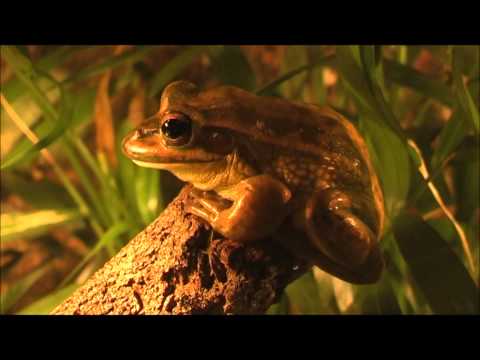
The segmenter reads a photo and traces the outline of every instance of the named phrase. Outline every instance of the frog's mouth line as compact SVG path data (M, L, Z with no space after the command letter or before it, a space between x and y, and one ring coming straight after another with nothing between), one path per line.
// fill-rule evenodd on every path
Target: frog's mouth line
M149 162L137 160L132 160L134 163L142 167L158 169L164 170L167 169L171 169L177 167L193 166L198 165L203 165L212 164L222 161L220 160L198 161L193 161L171 162L159 163L153 162Z

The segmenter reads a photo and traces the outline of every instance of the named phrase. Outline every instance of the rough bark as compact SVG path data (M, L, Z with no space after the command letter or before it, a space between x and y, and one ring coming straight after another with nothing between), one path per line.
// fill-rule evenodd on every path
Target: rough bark
M189 192L188 186L180 194L154 222L134 238L113 258L109 261L69 298L55 309L51 314L123 314L127 315L140 314L254 314L263 313L278 299L286 285L305 272L306 266L270 238L248 244L238 244L213 233L207 225L197 218L184 212L184 204Z

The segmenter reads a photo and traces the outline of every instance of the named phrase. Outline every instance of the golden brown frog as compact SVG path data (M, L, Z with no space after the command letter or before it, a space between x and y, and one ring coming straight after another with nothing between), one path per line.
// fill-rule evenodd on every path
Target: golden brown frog
M384 217L383 198L377 177L371 164L365 143L353 125L338 113L328 108L288 101L280 98L260 97L235 87L224 86L202 91L190 82L178 81L169 85L163 92L159 112L125 138L123 144L124 151L137 165L168 170L182 180L192 184L194 199L187 207L187 211L205 220L218 232L228 238L238 241L250 241L272 236L307 261L344 280L355 283L370 283L378 280L384 267L377 241L382 232Z

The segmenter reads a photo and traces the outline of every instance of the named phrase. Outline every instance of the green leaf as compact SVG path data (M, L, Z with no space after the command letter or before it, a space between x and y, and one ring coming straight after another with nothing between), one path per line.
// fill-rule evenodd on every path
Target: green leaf
M0 293L0 314L6 314L9 310L31 287L37 280L41 278L44 274L48 267L47 264L45 264L25 277L15 282L15 284L5 292Z
M79 286L78 284L71 284L42 298L18 312L17 315L47 315L57 306L70 296Z
M377 119L381 118L377 110L377 105L375 99L372 94L369 84L361 67L356 60L350 47L345 46L337 46L336 51L337 54L336 59L337 67L340 72L341 78L344 84L356 101L364 111L374 114L377 114Z
M230 85L239 87L249 91L253 90L255 86L255 77L250 65L244 55L239 46L223 46L221 51L215 50L216 55L213 56L213 64L215 76L225 85Z
M437 146L432 156L431 164L433 169L432 173L435 173L442 164L453 151L459 146L466 135L468 130L468 125L463 112L456 110L443 128L439 135Z
M72 209L45 209L35 211L19 213L10 212L1 214L1 221L2 225L0 231L2 242L10 241L19 238L36 236L47 233L53 228L74 223L81 219L79 211Z
M358 290L363 295L359 299L361 302L362 314L368 314L395 315L402 314L402 311L398 302L396 294L392 285L392 280L386 273L380 282L374 285L366 286Z
M460 260L437 232L418 216L403 214L398 217L393 226L395 236L402 254L409 267L413 278L423 293L434 313L441 314L474 314L479 312L479 294L477 286Z
M266 315L287 315L289 310L289 304L288 297L284 291L281 296L279 302L274 304L267 310Z
M74 98L73 111L70 129L75 129L79 126L91 120L92 118L96 96L97 89L86 89L80 93L76 93Z
M470 94L480 94L480 76L477 76L475 79L471 78L468 84L468 89ZM476 107L477 108L479 108L480 106L480 96L473 96L473 100Z
M456 247L462 252L461 242L454 226L452 222L446 217L441 218L429 220L425 222L434 229L453 249Z
M286 72L308 63L308 59L306 50L306 46L287 46L283 59L282 68L282 72ZM307 78L307 73L303 73L291 78L290 81L282 83L280 86L280 90L284 97L289 99L294 100L301 97Z
M192 46L184 49L159 71L155 76L151 82L148 92L148 97L154 97L187 66L192 63L193 60L203 52L205 51L205 48L200 46Z
M136 203L143 221L145 225L149 224L154 218L152 220L152 208L156 208L156 204L158 201L158 199L151 198L150 193L153 186L158 186L158 174L156 175L154 174L159 172L159 170L144 168L145 167L137 167L136 171L134 188L135 190L135 195ZM152 185L152 176L156 176L156 185Z
M10 151L2 158L2 167L5 162L17 157L26 152L32 147L32 142L22 134L20 138L16 141L13 144ZM44 121L38 120L31 126L31 130L40 138L42 138L48 135L52 128L52 124ZM31 153L28 155L23 156L19 161L18 159L17 168L20 164L25 167L30 164L28 163L39 155L38 151L37 153Z
M135 195L137 206L141 215L144 225L148 225L159 215L158 210L160 204L159 200L160 178L160 170L149 169L137 166L135 180Z
M460 109L463 111L465 117L477 134L480 132L480 117L478 109L476 107L472 97L467 88L463 80L463 77L460 68L461 59L462 55L460 50L458 47L454 47L453 54L453 62L452 66L453 70L453 79L456 99Z
M116 251L115 246L118 242L116 240L117 237L128 232L130 228L128 223L124 222L120 222L112 226L103 234L95 245L82 260L62 282L59 287L62 288L68 284L72 280L88 261L89 261L101 250L106 247ZM111 254L112 257L115 254Z
M36 68L44 72L48 72L57 66L69 59L71 55L80 50L86 49L84 46L60 46L39 59L35 63L35 68ZM15 77L10 79L6 84L2 85L2 91L7 99L8 98L11 103L15 102L17 98L26 92L25 85ZM2 53L3 56L3 50Z
M374 106L377 110L380 117L397 135L401 139L406 142L406 137L388 102L385 95L383 69L382 63L376 61L375 46L360 46L360 56L362 63L362 67L371 93L375 102Z
M98 75L122 65L128 62L137 62L147 56L149 52L155 49L155 46L138 46L133 49L119 55L113 55L109 57L101 63L89 66L79 71L67 79L62 82L62 84L69 84L83 80L84 80L92 76Z
M24 152L16 153L11 157L6 157L3 161L0 169L4 170L15 165L24 159L36 153L40 152L40 150L48 146L64 134L71 122L73 110L73 104L71 98L67 93L63 93L62 100L62 107L57 121L53 129L44 137L35 144L28 148Z
M32 97L39 106L47 118L53 123L54 123L57 116L57 113L36 83L40 77L29 59L25 56L16 48L12 46L1 46L2 56L13 70L19 79L26 87Z
M12 172L2 173L1 180L2 192L10 193L14 193L19 196L35 209L56 208L73 208L75 205L65 188L45 178L39 181L33 181L30 176L19 174Z
M155 219L159 214L159 209L163 209L164 206L162 197L160 193L161 185L161 171L152 171L150 176L150 180L148 188L148 194L147 207L149 211L149 223L155 220Z
M403 142L385 125L377 121L373 121L362 114L360 120L360 131L364 136L376 170L379 176L383 191L387 215L392 219L403 207L409 191L410 177L410 160L408 152Z
M92 115L96 90L89 89L79 94L76 94L74 100L72 117L68 127L69 129L73 129L91 119L91 115ZM2 160L2 165L10 159L21 157L15 165L26 164L39 155L39 152L29 152L28 149L32 148L32 143L28 138L21 136L14 144L11 149ZM39 120L31 126L32 131L41 139L47 137L49 133L52 133L55 125L45 121ZM20 155L25 153L25 156ZM59 155L63 154L61 151Z
M397 84L411 88L424 95L439 101L445 105L453 108L454 102L453 94L447 85L437 80L431 79L407 65L404 65L396 61L384 59L383 62L385 75L386 79Z
M381 286L377 287L377 301L381 314L386 314L391 315L398 314L402 314L402 311L396 297L396 295L389 281L386 281L381 284Z
M295 312L295 313L306 314L317 314L324 313L325 309L321 305L319 298L319 290L315 279L311 270L309 271L291 284L289 284L285 290L288 296L288 300Z
M272 95L275 89L283 83L304 72L317 67L322 66L330 66L334 63L335 57L333 56L328 56L322 58L315 62L311 64L302 65L297 68L287 72L276 79L265 85L254 91L258 96L265 96Z
M457 217L459 221L466 221L471 218L474 213L479 208L480 190L480 148L478 142L470 147L459 152L456 158L452 163L454 170L454 177L456 193L456 203L458 206Z
M367 72L373 74L376 72L377 66L376 55L375 50L375 46L370 45L366 46L351 46L352 52L358 53L359 64L364 66Z
M312 69L312 83L313 103L322 104L326 104L327 102L327 88L324 84L324 77L322 69Z
M137 202L136 189L131 180L134 179L136 184L136 176L137 170L141 168L134 164L122 151L122 147L121 143L126 134L134 128L130 121L123 121L120 127L119 127L115 138L117 143L116 148L118 162L117 179L119 186L119 191L122 195L130 214L132 220L138 227L139 232L144 225L143 220L138 208Z

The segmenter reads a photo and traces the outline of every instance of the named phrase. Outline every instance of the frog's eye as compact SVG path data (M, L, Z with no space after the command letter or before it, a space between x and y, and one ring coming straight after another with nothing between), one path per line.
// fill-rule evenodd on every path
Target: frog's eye
M191 141L192 135L192 122L190 118L183 114L179 113L165 115L166 116L161 126L161 131L168 145L177 146L181 146L185 145Z

